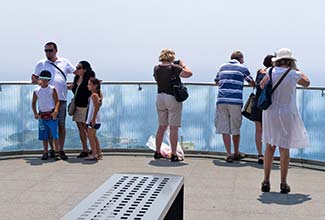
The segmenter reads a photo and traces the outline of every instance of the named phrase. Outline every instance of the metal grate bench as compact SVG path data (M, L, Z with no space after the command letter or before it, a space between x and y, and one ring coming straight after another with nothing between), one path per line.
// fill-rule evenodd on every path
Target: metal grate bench
M81 202L60 220L147 220L183 220L184 181L184 177L180 176L159 174L114 174L102 185Z

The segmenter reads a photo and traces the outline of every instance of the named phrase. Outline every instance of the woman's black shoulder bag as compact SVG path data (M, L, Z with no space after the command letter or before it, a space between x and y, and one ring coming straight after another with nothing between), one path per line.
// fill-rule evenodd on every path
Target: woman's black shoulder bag
M174 67L173 63L171 67L172 69L172 76L171 80L173 89L173 92L175 97L178 102L182 102L186 100L189 96L187 89L181 81L180 77L175 74L174 73Z

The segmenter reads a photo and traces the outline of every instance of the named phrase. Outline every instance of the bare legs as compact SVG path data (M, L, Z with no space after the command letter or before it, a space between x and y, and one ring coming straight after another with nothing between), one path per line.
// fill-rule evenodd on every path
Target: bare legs
M231 139L230 134L222 134L224 144L226 149L227 155L227 156L231 156L232 155L231 152ZM232 139L234 146L234 153L238 155L239 153L239 149L240 135L232 135Z
M92 156L91 154L90 159L92 158L99 159L100 156L101 158L102 153L100 148L100 144L98 139L96 135L96 129L92 128L88 128L88 136L92 152Z
M265 151L264 160L264 180L265 182L269 182L270 178L271 168L272 170L273 158L276 147L271 145L267 144Z
M50 149L55 151L55 153L58 153L59 149L59 144L57 139L52 139L50 140L43 140L43 143L44 153L48 154L48 148L49 142L51 146L51 142L53 146L54 143L54 149Z
M231 156L231 142L230 135L228 134L222 134L223 140L225 147L226 148L227 156Z
M80 122L76 122L78 129L81 142L82 146L83 153L84 152L88 152L87 141L87 127L85 123Z
M59 125L59 130L58 128L59 132L59 147L60 149L58 150L63 151L64 147L66 133L66 129L64 125Z
M239 153L239 149L240 135L232 135L232 138L234 146L234 151L235 155L238 155Z
M48 145L49 141L45 140L43 140L43 145L44 153L48 153Z
M173 155L177 155L177 151L178 133L178 126L170 126L170 140L172 152ZM159 126L156 135L156 152L160 152L161 145L163 141L164 134L168 126L166 125L167 126L163 125L165 126Z
M280 155L280 163L281 181L281 185L285 185L287 184L287 180L288 170L290 158L290 153L289 149L279 147ZM264 182L270 182L270 175L272 167L274 154L276 147L268 144L265 151L264 162ZM290 190L285 193L287 193L291 190L289 189ZM282 193L282 189L281 187L281 191Z
M161 144L162 144L164 136L164 134L168 126L166 125L162 125L164 126L159 126L156 134L156 152L160 153Z
M255 121L255 142L258 153L258 155L262 155L263 154L262 151L262 123L257 121Z
M279 148L280 152L280 161L281 177L281 182L282 184L286 184L287 182L288 167L289 167L290 156L289 149L281 148L281 147Z
M170 140L172 152L173 155L177 155L177 150L178 134L178 127L176 126L170 126Z

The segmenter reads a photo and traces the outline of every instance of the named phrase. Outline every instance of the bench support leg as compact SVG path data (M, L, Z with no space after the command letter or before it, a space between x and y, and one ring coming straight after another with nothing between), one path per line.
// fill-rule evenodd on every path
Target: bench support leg
M184 185L183 185L177 196L174 201L167 214L164 219L165 220L183 220L184 206Z

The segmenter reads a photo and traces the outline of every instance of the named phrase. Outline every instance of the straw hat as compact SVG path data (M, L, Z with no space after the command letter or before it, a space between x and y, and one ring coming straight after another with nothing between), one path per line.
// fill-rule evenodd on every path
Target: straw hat
M276 53L276 57L272 58L272 62L275 62L282 59L289 59L295 61L297 60L293 57L292 52L290 49L286 48L282 48Z

